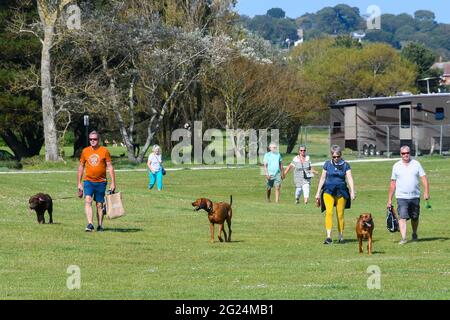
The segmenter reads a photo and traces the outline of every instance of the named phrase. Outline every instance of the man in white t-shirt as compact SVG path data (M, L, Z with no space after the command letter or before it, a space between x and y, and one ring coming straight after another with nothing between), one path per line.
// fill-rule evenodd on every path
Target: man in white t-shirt
M400 231L402 238L399 244L403 245L407 243L406 237L407 221L411 219L412 231L412 241L417 241L418 239L417 231L419 223L420 207L420 182L421 180L424 187L424 199L429 200L429 183L426 174L421 165L418 161L411 159L410 150L409 146L403 146L400 151L401 156L401 160L395 163L393 167L388 200L387 207L391 207L394 190L398 205L399 223Z

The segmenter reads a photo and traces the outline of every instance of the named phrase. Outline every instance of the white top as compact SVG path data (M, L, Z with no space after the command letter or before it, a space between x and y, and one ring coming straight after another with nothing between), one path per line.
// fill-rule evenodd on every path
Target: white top
M397 199L409 199L420 198L420 178L426 175L426 174L421 165L418 161L411 159L408 165L406 165L401 161L396 162L393 167L391 180L396 180L396 190L395 194Z
M162 161L162 156L161 154L157 155L156 154L152 152L149 156L148 159L150 162L150 167L156 172L160 170Z
M297 155L297 156L294 157L292 161L293 162L299 162L299 163L301 162L300 158L301 157ZM307 155L305 157L305 162L310 161L310 157L311 156Z

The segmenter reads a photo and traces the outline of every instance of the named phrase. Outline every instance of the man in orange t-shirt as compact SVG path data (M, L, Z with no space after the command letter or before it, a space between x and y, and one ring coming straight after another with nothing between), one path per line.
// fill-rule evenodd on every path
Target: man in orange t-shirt
M85 230L88 232L94 231L93 221L92 200L96 201L97 215L98 222L97 231L103 231L102 223L103 219L103 206L107 182L106 175L106 171L108 171L111 178L110 190L115 191L115 173L112 165L110 153L107 148L99 145L100 136L96 131L92 131L89 135L90 146L83 149L78 170L78 189L80 193L84 191L85 199L85 210L88 224ZM86 169L84 182L82 184L82 180L84 169Z

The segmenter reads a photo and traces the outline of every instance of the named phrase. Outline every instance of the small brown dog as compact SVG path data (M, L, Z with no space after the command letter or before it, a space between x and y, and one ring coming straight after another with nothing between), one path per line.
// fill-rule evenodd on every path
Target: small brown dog
M52 199L50 195L41 193L38 193L30 198L29 201L29 206L30 210L35 210L37 215L37 220L39 224L45 224L45 220L44 215L45 211L48 211L50 219L49 222L51 224L53 223L52 214L53 208Z
M371 255L372 253L372 235L374 227L372 216L370 213L363 213L365 214L361 214L357 221L356 226L356 233L359 244L359 253L363 253L363 250L362 245L363 239L367 239L368 241L368 247L367 245L368 254Z
M214 203L210 200L206 198L202 198L198 199L192 203L194 210L198 211L203 208L208 214L208 217L210 224L211 243L215 242L214 241L214 225L219 223L219 233L218 238L220 242L224 241L221 236L223 231L225 238L225 242L230 242L232 230L231 231L232 208L231 209L232 201L232 196L230 196L230 204L223 202ZM228 237L226 232L223 226L225 220L227 223L229 232Z

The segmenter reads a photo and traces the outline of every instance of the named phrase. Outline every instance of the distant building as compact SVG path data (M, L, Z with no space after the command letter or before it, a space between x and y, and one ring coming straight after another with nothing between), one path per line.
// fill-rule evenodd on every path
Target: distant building
M443 85L447 85L446 86L450 85L450 61L448 62L440 62L436 63L431 67L434 69L439 69L443 70Z

